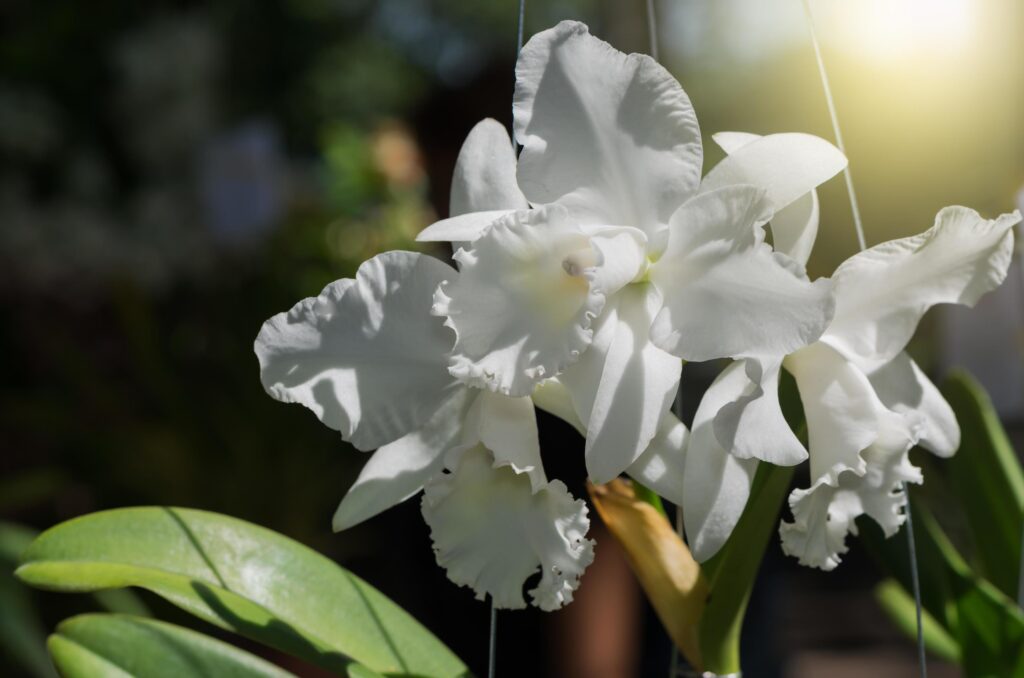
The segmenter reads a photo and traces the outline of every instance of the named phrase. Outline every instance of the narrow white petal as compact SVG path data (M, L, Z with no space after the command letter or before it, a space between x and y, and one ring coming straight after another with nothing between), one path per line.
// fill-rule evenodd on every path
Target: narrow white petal
M518 176L523 193L533 204L561 203L585 222L637 226L650 236L660 229L679 205L696 190L701 177L702 151L699 127L690 101L674 77L650 57L636 54L626 55L590 35L585 24L565 21L536 35L524 46L517 65L514 104L515 136L524 147L519 159Z
M494 222L515 212L517 210L506 210L502 209L467 213L441 220L427 227L417 235L417 241L424 242L472 242L482 235Z
M525 474L530 480L535 491L544 486L547 482L541 459L538 431L533 403L530 397L510 397L484 390L476 390L476 398L466 423L466 434L463 439L464 443L481 443L493 453L496 466L508 465L518 474Z
M901 352L894 359L873 371L868 376L875 391L886 407L897 412L909 414L913 413L921 417L922 427L920 445L943 457L952 456L960 446L960 429L953 411L938 389L906 352Z
M779 210L776 205L775 214L771 220L772 247L802 265L806 265L818 234L818 193L814 188ZM731 155L737 152L741 147L763 138L760 134L751 134L747 132L720 132L711 136L722 150ZM776 180L769 176L767 181L759 180L755 181L752 176L751 182L767 188L765 184Z
M808 454L784 418L778 396L781 358L763 359L748 358L731 364L719 376L710 389L718 392L715 397L726 402L714 416L713 429L720 446L740 459L755 458L782 466L790 466L798 464L807 458Z
M712 138L717 145L727 154L735 153L738 149L762 138L762 135L752 133L731 131L712 133Z
M704 395L696 413L685 457L683 503L683 515L688 544L696 559L703 562L715 555L727 541L746 506L758 461L752 458L740 459L723 448L715 434L713 423L716 414L736 396L730 375L715 382Z
M786 255L802 265L806 265L816 239L819 223L819 204L816 190L812 189L780 208L777 204L770 225L773 237L773 249ZM763 138L759 135L740 132L721 132L713 135L714 141L729 155L735 154L739 149ZM769 184L774 185L784 180L776 178L770 162L767 164L748 168L748 182L771 190ZM746 152L735 162L743 163L747 161ZM827 149L823 149L822 158L832 153ZM753 152L755 159L758 154Z
M775 213L770 224L772 232L774 249L788 256L801 265L806 265L812 251L818 231L820 214L818 196L816 190L805 194Z
M530 208L516 182L516 160L515 151L506 128L496 120L488 118L477 123L468 135L461 148L454 171L450 196L450 216L456 216L488 210L520 210ZM472 240L466 238L456 240Z
M588 472L593 483L605 483L622 473L643 453L654 437L665 413L669 410L678 386L682 362L650 343L649 330L652 319L660 304L660 296L654 286L646 282L627 286L615 295L597 322L594 343L577 364L566 370L561 379L572 395L577 412L587 428L586 456Z
M665 295L665 305L656 318L651 330L652 340L663 349L686 360L701 361L726 357L785 355L815 341L828 326L834 307L829 280L808 281L802 267L764 243L764 226L772 211L763 190L750 186L733 186L702 194L689 201L673 215L668 246L662 258L651 266L650 277Z
M379 448L370 458L338 507L333 518L333 530L338 531L348 529L417 494L429 479L443 470L444 454L460 441L465 415L472 395L467 388L447 400L447 401L421 428Z
M896 357L906 346L924 313L932 306L942 303L957 303L972 306L985 293L995 288L1005 279L1013 249L1013 225L1020 221L1020 213L1005 214L994 220L985 220L976 212L964 207L947 207L940 211L932 228L919 235L883 243L851 257L834 274L836 299L835 317L823 339L866 370L872 370Z
M456 341L448 368L463 383L513 396L529 396L537 382L559 373L578 358L591 341L591 322L604 305L604 296L592 283L595 267L601 262L588 237L569 221L564 209L556 206L515 213L498 221L467 250L459 250L455 256L462 270L458 278L437 288L433 313L449 317L446 324L456 331Z
M340 280L326 287L319 297L304 299L289 311L275 316L264 324L255 342L263 385L271 396L284 402L297 402L309 408L324 422L361 450L375 449L421 427L459 386L445 368L454 337L430 312L431 294L440 282L458 275L452 268L434 258L410 252L386 252L361 264L355 280Z
M561 419L575 428L580 435L586 437L586 428L576 411L570 392L557 376L544 381L535 388L531 397L537 407Z
M678 506L682 506L684 501L684 484L686 452L690 431L670 411L664 415L654 438L643 453L626 469L626 473L631 477Z
M847 159L834 145L816 136L800 133L783 133L768 135L733 148L727 157L709 171L701 184L701 192L712 191L722 187L740 184L755 185L766 190L771 204L776 211L782 209L840 172L847 164Z
M783 522L780 528L783 552L798 558L801 564L828 571L836 567L847 550L846 537L849 533L857 534L855 520L859 515L867 515L877 522L888 537L894 535L905 521L906 494L903 489L903 482L922 483L922 477L919 469L911 464L906 451L884 451L873 449L868 454L869 464L863 476L849 471L841 473L836 487L822 479L807 490L797 489L791 494L789 502L794 516L793 522Z
M689 435L688 428L670 411L665 413L654 437L644 451L625 471L628 475L653 490L662 497L678 505L682 506L685 452ZM542 409L562 419L574 427L581 435L586 436L586 429L575 410L570 392L557 377L544 382L535 389L533 396L534 403Z
M453 582L473 589L479 600L490 594L498 608L524 609L523 587L527 579L540 571L540 582L530 592L534 604L544 610L558 609L571 601L580 577L593 558L593 542L584 537L589 528L586 503L573 498L560 481L553 481L537 492L532 491L530 480L506 466L494 467L490 453L480 445L461 453L451 473L440 474L427 483L422 503L422 513L431 531L437 561Z

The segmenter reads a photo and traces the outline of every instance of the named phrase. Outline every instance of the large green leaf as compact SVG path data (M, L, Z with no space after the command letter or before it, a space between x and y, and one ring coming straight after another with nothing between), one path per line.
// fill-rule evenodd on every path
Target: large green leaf
M40 678L50 678L55 675L45 650L45 630L37 612L33 607L29 592L12 574L20 556L36 535L32 530L14 524L0 523L0 647L25 670Z
M151 619L122 615L96 613L77 616L62 622L48 641L49 652L63 678L94 678L98 676L143 676L151 678L287 678L293 674L233 646L189 629Z
M149 507L99 512L63 523L41 534L26 551L16 575L29 584L58 591L84 591L131 586L146 588L199 617L342 674L353 660L377 672L442 678L467 675L465 665L414 619L370 585L305 546L269 530L233 518L197 510Z
M966 372L955 372L943 383L942 392L956 413L962 432L960 450L948 462L950 483L956 494L974 538L975 553L983 575L1007 595L1016 598L1018 591L1022 529L1024 525L1024 473L988 396L980 385Z

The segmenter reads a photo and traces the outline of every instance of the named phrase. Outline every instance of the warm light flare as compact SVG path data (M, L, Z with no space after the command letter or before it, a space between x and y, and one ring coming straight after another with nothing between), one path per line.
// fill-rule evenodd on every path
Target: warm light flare
M888 59L922 56L953 55L964 48L972 34L975 16L975 4L970 0L858 0L854 2L833 3L832 10L833 29L838 45L866 56Z

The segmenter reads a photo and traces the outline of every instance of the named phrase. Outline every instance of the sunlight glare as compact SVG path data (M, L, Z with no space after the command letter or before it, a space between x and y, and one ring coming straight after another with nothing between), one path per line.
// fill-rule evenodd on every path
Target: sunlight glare
M842 47L864 55L886 60L902 57L941 56L953 56L964 48L971 36L977 0L859 0L832 3L832 19L837 39Z

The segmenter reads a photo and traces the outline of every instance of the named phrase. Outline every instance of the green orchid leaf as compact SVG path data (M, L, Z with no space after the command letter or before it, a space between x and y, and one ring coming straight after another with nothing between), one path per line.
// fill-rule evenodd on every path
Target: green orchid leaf
M145 676L149 678L204 678L210 676L229 678L286 678L293 675L257 657L224 642L182 627L150 619L121 615L96 613L77 616L62 622L47 643L55 665L64 678L92 678L96 676Z
M467 675L465 665L419 623L373 587L316 552L282 535L237 519L204 511L158 507L145 507L100 512L66 522L43 533L26 550L16 574L30 585L57 591L92 591L133 586L150 590L200 618L343 675L353 661L380 673L442 678Z
M28 590L12 576L20 556L35 536L35 532L25 527L8 523L0 523L0 648L30 674L39 678L52 678L56 676L46 652L46 631L34 607Z
M360 664L351 664L347 670L347 674L348 678L383 678L382 675ZM391 674L396 678L400 678L402 677L395 674Z
M941 390L955 412L961 427L961 443L959 451L948 462L948 478L961 506L974 539L975 554L982 574L1009 597L1017 597L1019 579L1022 529L1024 525L1024 472L986 392L971 376L964 372L955 372L945 381Z
M877 601L902 631L909 637L916 637L917 628L915 600L896 580L890 578L885 580L876 587L874 592ZM952 663L960 663L960 648L956 639L930 614L925 609L922 613L922 626L926 647L934 655Z

